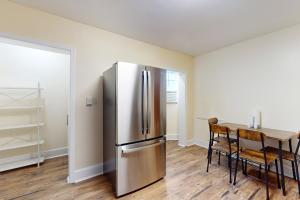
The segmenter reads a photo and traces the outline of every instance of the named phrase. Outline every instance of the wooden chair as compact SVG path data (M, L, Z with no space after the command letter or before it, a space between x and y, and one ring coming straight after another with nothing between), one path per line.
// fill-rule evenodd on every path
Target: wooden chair
M221 152L226 153L224 154L228 155L228 162L230 174L229 182L231 183L232 181L232 169L231 164L232 154L238 151L235 145L230 142L229 132L230 132L229 128L224 126L222 126L215 124L210 124L210 139L208 151L207 171L208 173L209 167L210 162L211 164L212 154L213 150L214 150L220 153ZM220 135L218 136L220 140L221 141L219 141L215 143L214 136L216 134ZM222 136L223 138L224 139L220 139Z
M209 118L208 121L210 135L211 137L211 127L209 127L213 124L218 124L219 121L218 118ZM225 141L228 139L225 137L220 137L219 133L216 137L213 137L213 138L215 142ZM232 138L230 138L231 143L232 142L236 142L236 139Z
M269 184L268 173L270 165L274 162L275 162L278 187L280 187L278 168L277 157L272 154L267 153L265 150L264 142L265 134L258 131L248 130L242 129L238 129L237 132L237 149L239 149L237 152L236 164L235 168L234 179L234 186L236 183L236 177L238 165L239 160L241 159L242 163L246 162L244 171L247 171L247 161L258 164L259 166L263 165L265 170L265 175L264 175L266 187L266 196L268 200L269 200ZM260 142L262 146L261 150L255 150L246 148L242 149L240 149L240 141L241 138L245 140L252 141Z
M300 143L300 131L298 134L298 143L295 152L293 152L292 147L292 140L289 140L289 151L283 150L282 151L282 158L291 162L293 174L293 178L298 181L298 192L300 195L300 185L299 174L298 165L298 161L300 158L300 156L298 155ZM278 155L279 149L275 147L267 146L266 148L265 146L265 151L270 154L278 158Z
M226 142L227 140L227 138L225 137L220 137L220 133L219 135L218 133L216 137L213 132L211 130L211 125L216 124L218 124L219 121L218 118L212 118L208 119L209 130L210 138L209 143L222 142ZM220 160L221 152L217 151L216 150L216 154L218 154L218 163L220 166ZM230 142L232 143L236 142L236 139L232 138L230 138ZM228 163L228 168L229 166L229 161ZM227 154L226 156L228 156Z

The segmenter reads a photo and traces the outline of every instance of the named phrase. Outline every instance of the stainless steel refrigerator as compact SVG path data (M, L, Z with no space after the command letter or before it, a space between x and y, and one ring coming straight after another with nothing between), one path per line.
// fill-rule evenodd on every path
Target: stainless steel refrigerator
M112 183L115 194L118 197L142 188L164 177L166 173L166 141L165 137L166 131L166 70L153 67L122 62L117 62L108 70L104 72L103 85L104 106L103 104L104 114L103 118L104 124L104 136L103 141L104 151L103 155L104 159L104 173L108 175L109 179Z

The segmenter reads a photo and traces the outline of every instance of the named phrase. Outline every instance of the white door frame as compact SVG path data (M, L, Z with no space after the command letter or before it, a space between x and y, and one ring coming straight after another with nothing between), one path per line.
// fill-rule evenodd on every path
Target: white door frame
M68 177L67 179L68 183L75 183L75 156L76 152L75 150L76 138L75 119L76 115L75 111L76 101L76 62L75 57L76 53L75 49L67 46L62 45L34 39L20 36L9 33L0 32L0 37L6 38L9 39L16 40L37 45L63 50L69 52L70 58L70 92L68 96L68 166L69 168L68 173Z
M187 136L187 117L188 103L187 105L188 100L187 85L187 81L186 74L183 72L178 72L179 76L178 87L178 117L179 115L178 124L179 122L178 127L178 144L181 146L186 146L188 145Z

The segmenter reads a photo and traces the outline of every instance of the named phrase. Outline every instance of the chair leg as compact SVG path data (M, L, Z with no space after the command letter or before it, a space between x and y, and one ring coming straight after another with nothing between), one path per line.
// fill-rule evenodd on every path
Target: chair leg
M242 169L242 173L245 175L244 160L242 159L241 159Z
M220 165L220 160L221 152L219 150L218 155L218 165Z
M208 151L208 155L207 168L207 173L209 169L209 165L211 162L212 151L210 147Z
M229 183L232 183L232 165L231 167L232 161L231 155L230 153L228 157L229 163L229 168L230 174Z
M259 164L259 177L261 180L261 164Z
M210 165L212 161L211 162L212 158L213 150L212 151L211 147L209 147L208 160Z
M230 168L230 155L228 153L227 157L228 161L228 168Z
M209 144L207 154L207 158L209 161L209 155L211 147L210 141Z
M268 165L265 164L265 177L266 191L266 199L269 200L270 199L269 196L269 187L268 172Z
M297 178L298 186L298 192L300 196L300 186L299 173L297 159L296 157L298 156L295 156L294 161L296 174Z
M248 176L247 169L248 162L249 161L245 160L245 175Z
M237 184L236 183L236 178L238 166L239 158L237 155L235 169L234 176L234 180L233 185Z
M297 180L296 177L295 169L294 162L295 161L291 161L292 168L293 176L294 180Z
M210 148L210 144L209 144L207 152L207 159L209 159L209 154Z
M207 165L206 172L208 172L209 164L211 164L211 162L212 150L209 146L207 154Z
M279 176L278 166L278 162L276 158L275 162L276 172L277 179L278 189L280 189L281 188Z
M282 142L280 139L278 143L279 145L278 150L279 162L280 166L281 186L282 192L284 197L286 195L285 182L284 170L283 163L282 147Z

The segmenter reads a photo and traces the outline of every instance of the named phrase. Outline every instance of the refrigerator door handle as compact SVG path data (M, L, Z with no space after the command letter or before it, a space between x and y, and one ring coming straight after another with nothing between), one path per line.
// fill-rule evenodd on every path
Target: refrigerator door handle
M142 71L142 92L141 99L142 97L141 106L141 118L142 130L142 134L147 133L147 122L146 124L147 116L147 101L148 103L147 94L147 73L146 71Z
M161 144L165 143L165 140L161 140L157 142L156 143L144 146L134 148L122 147L122 154L134 153L135 152L143 150L149 148L161 145Z
M142 134L144 134L144 86L145 80L144 82L145 77L144 75L144 71L142 71L142 83L141 92L142 90L141 97L141 124Z
M152 91L151 84L151 72L149 71L147 71L147 124L146 133L148 134L150 133L151 121L151 109L152 111L151 106L152 106L151 97L150 95Z

